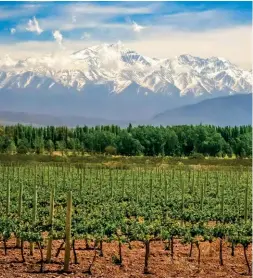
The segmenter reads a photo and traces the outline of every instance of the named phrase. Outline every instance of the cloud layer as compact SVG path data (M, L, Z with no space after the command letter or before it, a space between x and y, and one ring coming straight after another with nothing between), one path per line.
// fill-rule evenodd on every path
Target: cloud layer
M145 55L162 58L167 58L185 53L204 57L217 56L222 56L245 68L251 68L251 14L249 19L248 11L244 11L241 4L240 9L218 8L218 3L208 8L206 2L199 2L195 4L167 2L135 2L113 2L103 3L79 2L22 4L12 7L0 5L0 20L7 20L7 13L11 18L16 19L16 26L11 22L7 34L3 34L0 27L0 57L6 54L6 48L10 55L18 56L26 52L29 56L60 51L59 48L68 52L79 50L92 45L102 43L114 43L120 39L127 46ZM40 35L35 37L30 34L31 39L28 32ZM59 45L57 47L54 41Z

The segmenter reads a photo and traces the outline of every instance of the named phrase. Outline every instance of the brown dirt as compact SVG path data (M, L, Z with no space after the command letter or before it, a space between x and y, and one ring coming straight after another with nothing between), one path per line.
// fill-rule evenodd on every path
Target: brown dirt
M164 251L164 244L161 242L151 242L151 252L149 260L149 266L150 274L143 274L144 258L144 245L140 242L133 242L131 251L125 244L123 247L123 266L121 267L113 263L112 258L113 255L118 255L118 247L117 243L104 243L103 246L104 257L97 257L92 269L92 275L85 274L92 259L94 254L94 250L77 250L78 259L80 264L73 264L73 253L71 253L72 257L72 263L70 267L72 272L68 274L58 273L63 267L64 253L63 249L58 258L55 258L56 249L60 246L60 241L54 241L53 246L53 263L44 265L45 273L39 273L40 265L38 262L40 258L39 250L35 250L34 256L29 255L28 245L25 245L25 254L26 262L21 264L21 255L19 249L12 248L15 244L15 240L13 239L7 243L9 248L7 256L4 255L4 250L0 249L0 278L44 278L69 277L82 278L86 277L107 278L139 278L143 277L152 278L166 278L175 277L179 278L194 277L212 278L217 277L224 277L228 278L241 277L249 277L243 254L243 250L241 246L236 247L235 252L235 257L231 257L231 249L224 245L223 259L224 257L224 266L219 266L219 242L217 241L211 244L207 242L200 244L201 250L201 262L199 268L197 261L197 248L194 246L192 259L188 257L190 245L185 246L177 241L174 248L174 260L172 261L169 251ZM76 249L84 248L84 241L77 241ZM247 251L247 255L250 262L252 257L250 245ZM44 259L46 255L46 251L44 248Z

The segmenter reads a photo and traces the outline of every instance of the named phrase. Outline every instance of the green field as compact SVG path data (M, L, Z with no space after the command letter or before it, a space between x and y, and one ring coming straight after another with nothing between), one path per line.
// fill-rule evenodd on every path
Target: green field
M54 240L65 240L67 247L69 243L82 238L86 242L93 241L100 243L98 251L105 241L115 240L122 244L138 240L144 242L148 254L150 242L154 240L162 240L165 245L172 244L174 238L180 239L183 244L200 244L204 241L210 241L218 239L231 243L234 248L238 243L246 247L251 243L251 224L252 211L251 188L252 176L251 171L246 168L215 167L211 168L179 166L161 167L137 167L130 169L99 167L88 167L83 164L63 164L38 164L28 165L8 164L0 166L0 214L0 235L6 247L11 236L17 238L17 247L23 242L30 242L33 249L33 243L50 250L50 242ZM66 217L67 209L67 199L71 197L72 204L69 212L73 218ZM65 270L68 269L68 255L65 259ZM47 251L47 261L51 260L50 251ZM148 273L148 264L144 270ZM70 223L70 226L66 225L66 221ZM119 257L119 264L123 259ZM69 252L66 247L65 253Z

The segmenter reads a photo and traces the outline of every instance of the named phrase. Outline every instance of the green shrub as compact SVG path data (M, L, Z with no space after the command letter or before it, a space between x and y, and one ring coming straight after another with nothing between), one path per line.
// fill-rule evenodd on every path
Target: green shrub
M189 157L189 159L205 159L205 156L201 153L192 153Z
M28 152L28 148L24 145L22 144L18 146L17 151L18 154L27 154Z
M107 146L105 149L105 153L111 155L116 155L117 151L117 149L113 146Z

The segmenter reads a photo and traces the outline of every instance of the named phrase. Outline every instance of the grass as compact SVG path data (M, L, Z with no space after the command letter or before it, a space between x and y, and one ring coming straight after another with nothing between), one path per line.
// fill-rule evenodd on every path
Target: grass
M192 158L190 159L186 157L156 157L136 156L132 157L122 156L113 156L97 154L86 154L82 156L78 155L70 155L66 156L54 155L48 155L28 154L24 155L18 154L14 155L4 154L0 154L0 163L15 163L13 162L21 163L68 163L89 164L95 167L104 165L103 166L111 168L121 168L144 167L160 167L164 168L172 166L199 166L208 167L206 166L214 167L218 166L231 167L252 167L252 159L227 158L216 158L212 157L204 158Z

